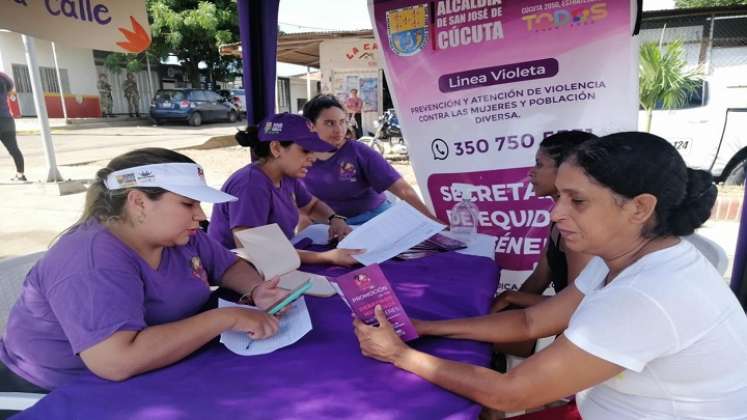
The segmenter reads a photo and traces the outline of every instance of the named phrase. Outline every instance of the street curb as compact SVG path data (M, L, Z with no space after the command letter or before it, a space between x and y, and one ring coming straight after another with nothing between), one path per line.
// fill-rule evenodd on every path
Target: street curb
M139 118L141 119L128 119L124 120L102 121L80 122L72 122L66 125L60 126L53 126L49 128L52 134L59 131L100 128L111 127L121 127L145 125L153 125L149 119ZM16 130L16 135L40 135L40 129L33 129L31 130Z
M727 195L722 197L718 197L711 211L710 221L740 221L742 210L742 196L731 196Z
M207 150L235 146L239 145L238 144L235 139L235 135L226 135L222 136L216 136L208 138L205 142L199 145L193 146L189 146L181 147L174 150Z

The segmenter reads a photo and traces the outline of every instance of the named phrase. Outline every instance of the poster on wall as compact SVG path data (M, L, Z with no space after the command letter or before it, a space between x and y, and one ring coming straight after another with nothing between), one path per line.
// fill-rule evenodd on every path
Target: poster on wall
M360 78L360 84L359 95L363 102L363 112L378 112L378 78L374 77L368 78Z
M497 237L496 260L503 269L502 279L523 278L533 267L544 248L550 223L551 199L536 197L527 176L539 144L547 136L561 130L579 129L601 134L636 128L638 104L637 67L637 40L632 35L636 2L603 0L563 1L523 0L425 1L403 0L369 1L369 8L389 87L401 124L421 192L442 220L452 218L451 209L462 198L452 184L469 183L476 189L471 198L479 210L479 231Z
M359 89L359 76L355 75L348 75L346 78L346 87L345 91L349 96L349 92L353 89Z

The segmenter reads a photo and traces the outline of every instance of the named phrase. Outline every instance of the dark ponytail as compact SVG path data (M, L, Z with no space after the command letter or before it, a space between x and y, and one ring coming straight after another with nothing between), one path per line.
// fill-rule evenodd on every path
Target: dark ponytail
M245 130L237 132L235 138L238 144L244 147L249 147L257 158L261 159L265 159L271 156L270 147L271 142L264 141L260 141L258 135L258 126L250 125ZM285 148L289 147L294 142L288 141L280 141L280 145Z
M683 236L688 235L693 233L694 229L703 224L710 216L712 207L717 197L718 190L713 181L711 174L705 171L687 168L687 184L685 197L680 205L676 206L672 211L669 218L669 224L674 235Z
M622 197L629 199L641 194L647 193L656 197L655 219L642 234L647 237L655 237L673 235L682 236L691 234L708 219L717 195L717 190L710 173L700 170L695 170L687 168L681 156L672 145L662 138L648 133L638 132L621 132L585 142L572 152L568 159L569 163L580 167L589 176Z

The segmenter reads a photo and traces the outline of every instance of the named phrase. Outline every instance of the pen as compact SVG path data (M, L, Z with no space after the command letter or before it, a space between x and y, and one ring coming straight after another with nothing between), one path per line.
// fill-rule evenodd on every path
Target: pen
M311 279L307 279L306 281L301 284L282 299L274 304L270 305L266 311L270 315L275 315L285 307L301 297L308 290L313 286Z

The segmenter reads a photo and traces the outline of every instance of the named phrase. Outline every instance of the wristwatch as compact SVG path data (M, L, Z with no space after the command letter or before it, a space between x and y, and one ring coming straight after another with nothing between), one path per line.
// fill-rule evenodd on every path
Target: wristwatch
M333 219L339 219L343 221L347 221L347 218L341 215L333 213L333 214L328 217L328 223L331 223Z

